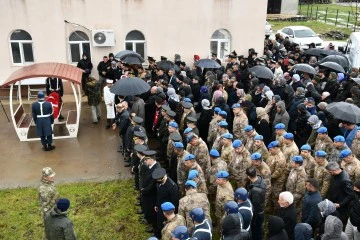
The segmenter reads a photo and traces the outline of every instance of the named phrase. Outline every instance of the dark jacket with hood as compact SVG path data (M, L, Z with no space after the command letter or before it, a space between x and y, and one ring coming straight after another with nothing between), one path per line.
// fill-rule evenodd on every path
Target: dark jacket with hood
M302 103L297 106L297 111L301 112L296 116L295 121L291 121L295 124L293 125L295 132L295 140L298 145L299 146L303 146L301 145L305 144L311 133L312 129L310 125L308 124L308 120L310 116L309 112L306 109L305 105Z
M284 231L285 226L284 222L282 218L276 216L270 215L268 219L268 240L287 240L289 239L285 230Z
M315 103L319 103L321 100L321 96L316 90L313 84L308 84L306 87L307 91L305 95L306 98L310 97L314 98L315 102Z
M348 81L342 81L340 85L340 87L336 97L334 101L335 102L339 102L344 101L348 98L351 98L350 87L351 86Z
M76 240L76 237L75 232L73 227L73 223L67 216L67 212L62 212L55 207L50 212L46 214L44 222L45 228L45 233L46 239L51 240Z
M282 218L285 224L285 229L289 238L289 240L291 240L295 239L294 234L294 230L295 226L297 223L297 210L294 205L294 203L293 203L288 206L288 207L279 209L279 213L278 216Z
M324 86L323 92L328 92L330 93L330 97L333 102L337 94L338 88L339 90L340 84L336 81L338 80L330 78L326 83L325 88Z
M264 213L265 201L266 185L262 177L258 175L258 179L254 183L248 182L246 188L247 190L248 188L249 195L248 197L253 205L254 212L253 213L254 218L256 218L258 214L262 214Z
M241 227L240 218L238 214L230 214L224 217L222 224L222 240L246 240L250 239L249 237L249 233L244 231L241 231Z
M298 108L297 108L299 104L303 103L305 98L304 95L296 95L294 99L290 106L288 113L290 118L289 122L289 126L288 131L293 132L295 129L295 122L298 116Z

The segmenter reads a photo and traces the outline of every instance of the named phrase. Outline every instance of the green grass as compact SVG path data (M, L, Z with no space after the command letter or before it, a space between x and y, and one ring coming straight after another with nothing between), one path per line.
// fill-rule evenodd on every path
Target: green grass
M316 20L324 22L326 21L329 24L335 24L339 27L349 28L353 28L355 21L355 16L356 8L349 5L347 6L342 6L335 4L312 4L308 5L299 5L298 11L300 15L303 15ZM358 12L360 11L359 7ZM359 23L356 24L359 25Z
M313 20L305 21L282 21L270 20L269 23L274 26L272 28L274 33L275 33L279 30L287 26L306 26L314 30L317 34L321 34L323 39L326 40L335 40L330 37L328 37L324 34L330 31L339 30L344 33L349 35L352 31L352 29L348 28L342 28L340 29L333 25L328 25L328 24ZM342 40L346 42L346 39Z
M133 189L133 181L129 180L123 181L118 180L100 183L79 183L58 185L57 188L61 197L69 198L71 202L69 218L73 220L75 229L78 239L94 240L101 239L129 239L136 240L147 239L150 235L145 233L145 225L138 223L138 215L134 212L138 209L133 205L136 201L136 193ZM0 239L5 239L9 240L16 239L41 239L43 232L43 224L37 200L37 189L31 188L18 188L18 189L0 190Z

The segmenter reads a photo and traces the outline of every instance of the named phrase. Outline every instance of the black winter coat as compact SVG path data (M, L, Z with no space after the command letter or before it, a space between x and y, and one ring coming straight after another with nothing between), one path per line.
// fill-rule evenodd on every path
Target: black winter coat
M306 192L303 199L302 210L302 221L303 223L307 223L313 227L313 228L317 226L317 225L320 220L318 214L318 208L317 204L322 201L322 198L318 190L315 192Z
M254 218L259 214L263 213L264 211L266 187L266 185L264 181L260 175L256 176L258 177L257 181L253 183L249 182L246 185L246 189L248 190L249 194L249 198L251 202L253 205L254 212L253 213Z
M295 204L291 204L286 208L281 208L279 211L279 212L278 216L282 218L285 224L285 229L289 238L289 240L291 240L295 239L294 232L295 225L297 224L297 210L294 205Z

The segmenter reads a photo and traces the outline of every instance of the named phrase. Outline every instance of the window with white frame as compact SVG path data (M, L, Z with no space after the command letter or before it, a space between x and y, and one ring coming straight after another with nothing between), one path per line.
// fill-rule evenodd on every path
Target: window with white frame
M89 38L86 33L85 33L81 31L75 31L71 33L71 34L68 41L69 47L70 57L70 61L71 63L75 63L79 62L82 57L82 53L86 53L89 59L91 59L90 44Z
M210 52L217 53L218 58L220 59L224 59L224 57L230 53L231 43L231 35L228 30L222 29L218 29L212 34L210 42Z
M133 30L127 34L125 41L125 49L134 51L138 53L144 58L145 58L145 53L146 43L144 35L139 31L135 30Z
M12 59L13 64L21 64L30 63L34 62L33 47L33 43L31 35L27 32L23 30L14 30L10 36L10 44Z

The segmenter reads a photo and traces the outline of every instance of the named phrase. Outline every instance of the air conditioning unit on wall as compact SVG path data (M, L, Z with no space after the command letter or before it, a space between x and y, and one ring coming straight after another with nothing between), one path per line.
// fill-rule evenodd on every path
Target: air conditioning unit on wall
M100 30L96 29L98 30L92 30L92 42L93 46L99 47L103 47L114 46L115 44L115 40L114 31L109 29L105 30L104 29Z

